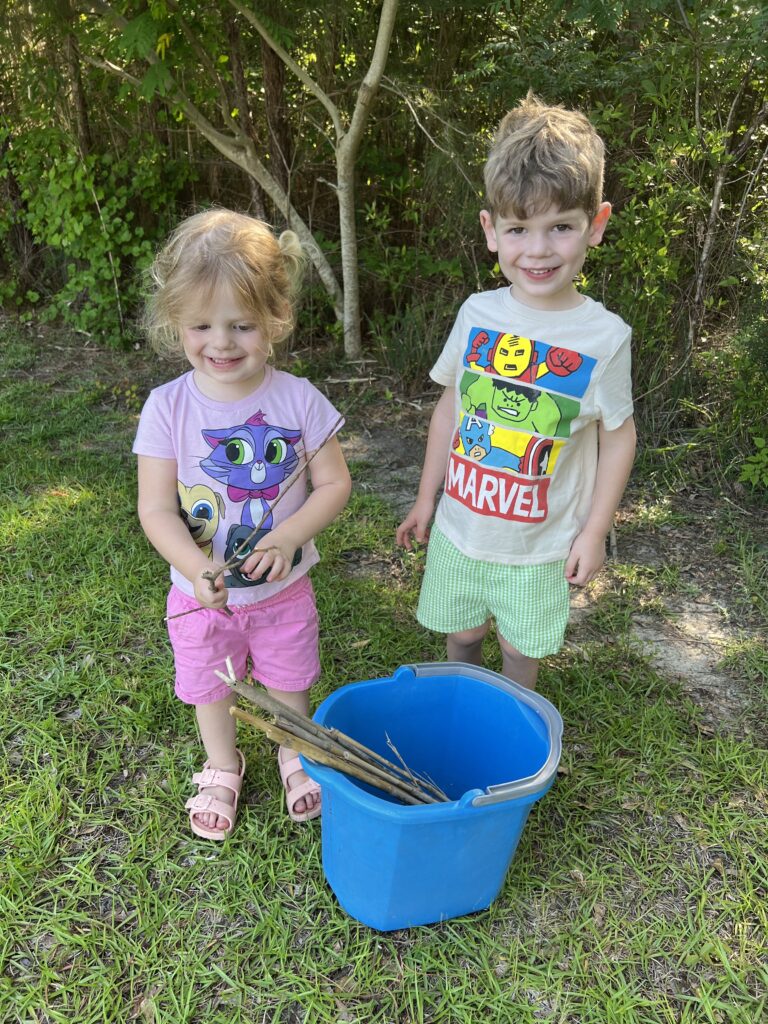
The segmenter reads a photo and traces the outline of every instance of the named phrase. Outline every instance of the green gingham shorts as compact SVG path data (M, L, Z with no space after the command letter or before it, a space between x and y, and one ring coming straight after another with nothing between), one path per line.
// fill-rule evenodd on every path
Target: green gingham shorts
M430 535L425 570L416 614L419 622L428 629L444 633L455 633L479 627L494 616L498 632L507 642L527 657L540 658L557 652L561 648L569 613L569 585L564 576L565 560L536 565L507 565L482 561L465 556L433 525Z

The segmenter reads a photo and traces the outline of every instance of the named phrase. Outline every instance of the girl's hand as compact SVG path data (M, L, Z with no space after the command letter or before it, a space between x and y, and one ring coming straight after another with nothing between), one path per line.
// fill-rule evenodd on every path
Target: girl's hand
M251 579L259 579L264 573L268 571L267 582L275 582L286 578L292 568L293 559L298 546L287 539L278 537L276 530L261 539L258 546L246 560L243 564L240 571Z
M210 562L207 567L200 572L193 582L195 596L199 603L204 607L216 609L227 606L228 592L222 576L218 576L212 585L211 581L203 576L204 572L216 571L220 566Z

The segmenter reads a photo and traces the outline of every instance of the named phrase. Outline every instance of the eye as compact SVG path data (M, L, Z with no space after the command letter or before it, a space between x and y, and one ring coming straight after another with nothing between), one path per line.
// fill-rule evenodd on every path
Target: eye
M265 451L265 460L271 464L276 465L282 463L286 458L288 451L288 446L284 440L280 438L273 438L267 445Z
M193 325L191 329L197 331L205 331L209 329L210 325L206 323L200 323L202 324Z
M554 226L553 230L558 233L564 233L572 230L572 225L566 223L562 223Z
M249 323L243 323L235 325L235 330L239 332L246 333L255 330L255 326Z
M525 231L524 227L517 225L508 228L506 233L513 235L520 235Z
M210 521L213 519L213 507L209 501L201 500L194 504L191 510L191 515L195 518Z
M242 465L243 463L252 461L254 457L254 452L250 445L244 440L240 438L232 438L226 445L225 452L226 458L234 465Z

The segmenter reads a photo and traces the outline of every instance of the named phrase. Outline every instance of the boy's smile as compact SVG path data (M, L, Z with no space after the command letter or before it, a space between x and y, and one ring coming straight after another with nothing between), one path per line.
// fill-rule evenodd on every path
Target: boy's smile
M610 204L602 203L591 223L584 209L579 208L563 211L554 205L541 212L522 219L513 216L492 218L488 210L481 211L480 218L489 250L498 254L499 268L511 284L514 297L523 304L541 310L564 310L576 307L583 300L572 283L581 270L588 248L600 243L611 209Z

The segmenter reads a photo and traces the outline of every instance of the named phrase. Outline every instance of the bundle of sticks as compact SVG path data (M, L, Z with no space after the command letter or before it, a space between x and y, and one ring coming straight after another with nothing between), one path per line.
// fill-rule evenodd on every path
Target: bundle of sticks
M395 764L342 732L316 723L310 718L276 700L263 690L255 687L236 677L231 660L227 658L226 662L228 673L216 673L234 691L272 716L273 723L234 706L230 710L230 714L258 729L275 742L294 749L317 763L333 768L381 790L402 803L412 805L445 802L450 798L430 780L414 773L403 763Z

